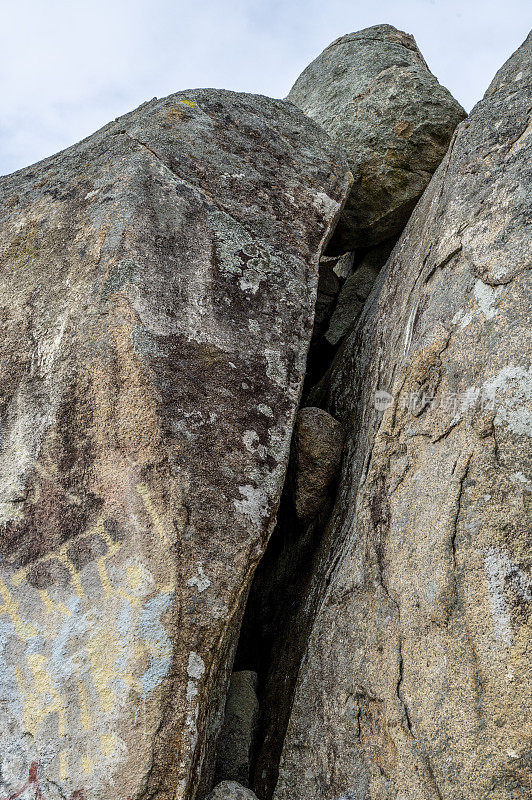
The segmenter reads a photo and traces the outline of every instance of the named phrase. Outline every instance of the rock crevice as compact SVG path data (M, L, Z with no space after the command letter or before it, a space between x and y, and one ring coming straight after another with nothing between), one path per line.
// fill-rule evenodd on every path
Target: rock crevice
M0 318L3 334L0 400L0 793L14 799L30 792L45 800L401 800L522 800L530 795L530 559L529 555L531 379L527 333L530 257L525 225L530 177L531 37L503 67L467 120L461 107L431 74L412 36L383 24L336 40L300 75L286 101L205 88L146 103L63 153L0 181Z

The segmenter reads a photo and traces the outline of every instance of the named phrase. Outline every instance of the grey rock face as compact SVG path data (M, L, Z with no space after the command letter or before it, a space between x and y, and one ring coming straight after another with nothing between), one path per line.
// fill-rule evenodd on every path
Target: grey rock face
M207 800L257 800L256 795L250 790L245 788L234 781L224 781L219 783L208 797Z
M530 766L532 683L530 655L532 586L530 571L530 444L532 412L529 324L530 245L525 226L531 181L532 42L530 37L502 69L486 95L462 125L379 279L380 286L340 351L331 374L326 406L349 433L337 501L322 547L321 570L304 604L318 610L302 663L275 794L275 800L336 800L341 797L357 800L506 800L529 797L532 791Z
M178 799L207 793L243 604L253 573L272 529L284 477L310 337L320 254L348 192L350 177L344 155L310 119L288 102L223 91L193 90L150 102L55 157L3 179L0 185L0 309L2 328L0 491L0 681L0 763L3 793L10 797L29 781L50 800L74 796L120 800L141 795Z
M309 522L319 511L328 495L332 483L337 475L340 466L344 436L341 424L323 409L308 407L300 410L297 415L292 446L292 477L294 504L298 520Z
M329 247L330 251L341 253L356 247L374 245L400 233L434 171L444 156L454 130L466 113L430 72L413 38L389 25L378 25L343 37L334 42L305 69L292 88L288 98L322 126L346 151L354 178L353 189Z
M245 786L249 786L250 760L257 730L259 715L259 705L257 697L257 683L258 677L255 671L243 670L232 673L226 700L224 719L217 747L217 780L231 780L236 781Z

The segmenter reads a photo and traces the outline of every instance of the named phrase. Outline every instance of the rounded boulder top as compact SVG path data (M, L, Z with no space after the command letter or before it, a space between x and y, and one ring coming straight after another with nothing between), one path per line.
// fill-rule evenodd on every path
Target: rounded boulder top
M379 25L340 37L329 45L301 74L287 98L321 125L333 139L345 149L354 178L353 188L329 247L329 252L337 254L359 247L376 245L400 233L448 147L455 128L465 116L465 111L430 71L412 36L389 25Z

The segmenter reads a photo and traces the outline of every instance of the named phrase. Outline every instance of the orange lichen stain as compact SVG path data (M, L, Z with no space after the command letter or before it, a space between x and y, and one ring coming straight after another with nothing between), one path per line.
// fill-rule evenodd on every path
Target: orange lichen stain
M172 108L165 113L165 119L173 123L178 123L182 121L188 117L188 112L183 108Z
M165 116L166 119L171 122L181 122L187 118L189 113L185 108L173 108L166 111ZM180 106L185 106L189 108L195 108L196 104L194 101L185 99L179 101Z
M409 138L412 132L413 128L413 124L405 120L398 120L394 126L394 131L396 135L402 138Z

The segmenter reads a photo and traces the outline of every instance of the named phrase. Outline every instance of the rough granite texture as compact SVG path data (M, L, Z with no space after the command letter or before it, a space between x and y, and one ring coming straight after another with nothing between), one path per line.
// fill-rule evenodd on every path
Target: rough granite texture
M339 214L351 180L343 152L291 103L224 91L194 90L151 101L62 153L0 181L0 311L3 333L0 391L1 438L0 461L0 760L2 793L8 797L28 787L47 800L146 797L172 800L203 796L209 791L216 739L242 610L253 572L269 537L280 496L311 332L320 254Z
M300 671L274 800L523 800L532 796L531 554L530 550L532 391L530 326L530 235L526 228L530 196L532 144L532 41L530 37L496 76L486 95L462 125L381 275L356 329L349 335L324 383L325 407L344 424L348 436L340 489L323 545L321 565L304 605L315 610L315 621Z
M354 178L353 188L328 251L341 253L356 247L374 245L401 232L418 200L445 154L454 129L465 116L464 110L430 72L412 36L389 25L379 25L338 38L304 70L287 97L322 126L346 151Z

